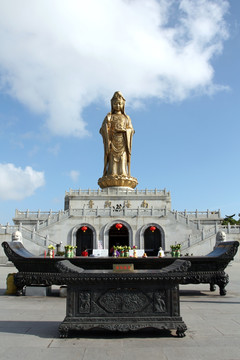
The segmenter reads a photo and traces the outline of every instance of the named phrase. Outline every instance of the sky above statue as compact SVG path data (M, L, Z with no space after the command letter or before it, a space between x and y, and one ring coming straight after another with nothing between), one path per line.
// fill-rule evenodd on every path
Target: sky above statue
M99 129L105 116L110 110L110 100L114 92L120 90L126 99L126 111L131 118L136 133L133 140L132 157L132 175L138 178L138 188L165 188L172 193L172 208L179 210L213 210L222 209L222 215L240 212L238 190L240 172L238 164L239 98L240 3L236 1L212 0L122 0L54 1L8 0L0 3L0 139L1 154L0 163L0 224L12 220L15 208L37 210L62 209L64 192L70 188L97 188L97 179L102 175L103 161L103 147Z

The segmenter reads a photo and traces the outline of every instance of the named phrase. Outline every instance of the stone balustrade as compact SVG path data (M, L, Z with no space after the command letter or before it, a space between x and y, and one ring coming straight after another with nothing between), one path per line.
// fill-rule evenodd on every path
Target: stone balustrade
M100 196L104 196L107 194L115 195L119 194L123 195L124 194L129 194L138 196L139 195L148 195L166 196L170 196L170 192L167 192L166 189L161 190L157 189L152 190L148 189L142 190L137 189L133 190L134 189L118 188L120 187L116 188L112 187L114 188L98 189L99 190L88 189L87 190L77 189L79 190L69 189L70 190L65 192L65 196L79 196L83 195Z

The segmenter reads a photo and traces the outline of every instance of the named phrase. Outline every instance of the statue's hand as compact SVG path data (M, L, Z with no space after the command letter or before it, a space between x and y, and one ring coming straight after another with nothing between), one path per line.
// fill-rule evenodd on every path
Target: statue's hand
M125 132L126 130L126 128L122 125L117 125L115 129L116 129L117 132Z

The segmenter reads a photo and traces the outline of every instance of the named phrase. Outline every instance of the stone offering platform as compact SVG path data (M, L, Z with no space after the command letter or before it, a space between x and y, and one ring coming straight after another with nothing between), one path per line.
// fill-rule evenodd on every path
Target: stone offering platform
M186 276L180 280L180 284L196 284L205 283L210 284L210 289L214 292L215 285L219 285L220 295L226 295L226 290L225 288L229 281L228 275L224 271L231 260L233 260L239 245L238 241L222 242L216 247L214 251L205 256L197 256L181 257L182 260L190 261L191 265L187 271ZM47 258L34 256L27 251L21 243L13 242L3 242L2 245L8 258L16 267L20 272L14 276L20 293L24 285L30 285L34 284L30 273L42 273L42 284L49 285L55 284L60 285L66 285L63 281L52 273L56 273L56 264L64 259L63 257ZM115 264L121 261L122 264L129 263L130 258L116 258L110 257L106 258L96 257L76 257L69 260L72 264L85 270L111 270ZM131 258L135 270L146 270L161 269L172 264L177 259L170 257L159 258L155 257L150 257L146 258Z

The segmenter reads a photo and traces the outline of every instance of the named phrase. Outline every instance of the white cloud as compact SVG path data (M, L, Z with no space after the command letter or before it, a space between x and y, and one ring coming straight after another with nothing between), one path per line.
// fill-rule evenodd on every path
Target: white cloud
M6 164L0 164L0 198L3 200L21 200L34 194L35 190L45 184L44 173L33 170L32 167L28 166L24 169L19 167L15 167L15 165L10 163Z
M90 0L43 0L39 1L25 0L9 0L0 2L0 88L33 110L45 115L47 128L54 134L66 136L70 135L79 137L87 135L86 124L82 117L82 110L94 101L103 99L109 101L114 91L121 90L129 103L136 104L149 97L154 97L168 101L177 101L185 99L193 93L206 94L222 87L213 82L214 72L211 61L215 55L221 53L224 41L228 35L224 17L228 9L228 2L224 0Z
M73 170L71 170L69 174L70 178L75 182L77 182L79 178L79 171Z

